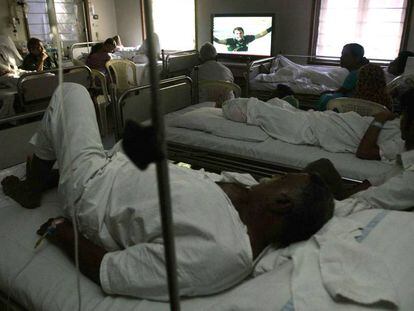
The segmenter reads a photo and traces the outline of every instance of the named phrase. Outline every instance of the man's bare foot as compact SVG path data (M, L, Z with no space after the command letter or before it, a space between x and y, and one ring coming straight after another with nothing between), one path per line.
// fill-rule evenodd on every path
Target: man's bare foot
M34 185L26 180L24 182L17 177L12 175L4 178L1 182L3 188L3 192L8 196L24 207L29 209L33 209L39 206L41 201L42 194L38 186Z

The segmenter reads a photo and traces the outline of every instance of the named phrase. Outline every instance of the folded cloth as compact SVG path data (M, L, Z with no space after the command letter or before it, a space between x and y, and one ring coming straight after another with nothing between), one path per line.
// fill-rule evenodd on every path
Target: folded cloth
M297 244L291 248L294 267L292 278L292 285L293 301L295 310L338 310L361 309L369 306L384 309L393 309L398 308L399 302L395 287L392 283L390 274L387 267L380 254L366 248L355 239L361 235L361 225L353 220L335 217L326 225L309 241Z

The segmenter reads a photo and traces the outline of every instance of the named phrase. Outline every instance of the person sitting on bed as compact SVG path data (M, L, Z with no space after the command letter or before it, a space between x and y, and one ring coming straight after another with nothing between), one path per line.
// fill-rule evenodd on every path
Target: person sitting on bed
M23 59L22 69L30 71L37 71L39 72L44 70L48 70L52 69L56 67L56 65L52 59L47 53L43 45L42 41L36 38L30 38L27 43L27 47L29 52L29 54L25 56L24 61Z
M139 171L123 151L115 148L109 155L104 151L99 132L94 109L87 90L79 84L64 83L55 93L41 123L40 128L31 140L35 151L33 158L28 164L27 180L20 180L14 176L9 176L1 181L4 193L25 207L34 208L40 204L41 192L51 185L47 182L52 167L57 160L60 174L58 189L67 203L63 208L64 215L69 218L74 215L80 232L79 241L79 261L81 272L101 286L107 294L117 294L157 300L168 300L167 276L165 271L164 248L158 204L157 178L154 163L143 171ZM285 246L291 243L307 239L320 229L331 217L333 212L333 198L327 186L319 176L314 174L288 174L277 180L258 185L250 176L229 174L221 176L179 167L171 164L169 170L176 249L179 292L181 296L207 295L219 292L238 284L251 273L254 259L270 244ZM54 220L57 229L47 238L74 259L74 236L72 224L68 219ZM139 141L127 141L123 143L127 150L139 146ZM38 234L43 234L53 221L52 218L40 227ZM136 132L127 126L124 137L136 137ZM141 150L149 148L147 143Z
M355 92L352 97L371 101L377 103L386 107L391 110L391 98L388 93L385 78L384 72L380 66L372 64L367 64L359 70L357 83L355 88Z
M217 52L214 46L210 43L206 42L201 48L199 53L202 64L198 66L198 71L195 73L197 76L198 81L213 80L226 81L230 82L234 82L234 78L232 73L230 69L221 63L217 61ZM208 93L206 89L199 89L199 102L203 102L211 100ZM222 97L222 101L229 99L234 98L232 91L228 91L226 96Z
M86 60L86 65L92 69L95 69L102 72L102 73L106 74L107 72L105 65L111 58L110 53L114 53L116 45L113 38L109 38L103 43L98 43L93 46L89 55Z
M341 55L340 62L340 66L344 68L348 69L349 73L345 79L340 89L332 91L325 92L321 97L317 105L317 109L321 111L326 110L327 105L330 100L335 98L352 96L357 82L358 76L358 72L361 67L369 63L369 62L364 56L364 48L360 45L356 43L352 43L344 45Z

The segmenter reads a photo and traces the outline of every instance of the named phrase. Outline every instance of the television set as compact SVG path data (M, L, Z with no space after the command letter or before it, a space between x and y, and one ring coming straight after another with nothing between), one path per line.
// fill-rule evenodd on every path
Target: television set
M272 55L272 51L274 28L274 14L212 14L212 42L216 49L218 54L222 55L238 57L249 56L258 57L266 57Z

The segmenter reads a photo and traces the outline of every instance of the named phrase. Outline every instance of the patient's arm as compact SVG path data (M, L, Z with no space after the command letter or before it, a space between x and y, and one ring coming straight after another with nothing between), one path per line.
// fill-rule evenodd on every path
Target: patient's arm
M377 126L376 126L375 122L379 123L383 125L387 121L392 120L396 117L392 112L386 111L388 112L382 112L375 115L374 118L373 123L370 125L362 138L357 150L356 155L358 158L372 160L379 160L381 159L380 155L380 151L379 147L377 143L378 137L382 128Z
M344 191L343 197L340 199L343 200L347 198L348 198L354 194L359 193L357 192L363 191L371 187L371 183L367 180L364 180L363 182L350 189Z
M106 254L106 250L98 246L79 234L78 239L79 269L82 273L100 286L100 265L105 254ZM57 225L55 233L51 235L47 236L48 240L60 248L75 262L75 243L73 227L69 221L65 219L65 221ZM44 224L43 224L37 232L39 235L43 235L53 220L54 219L50 219Z

